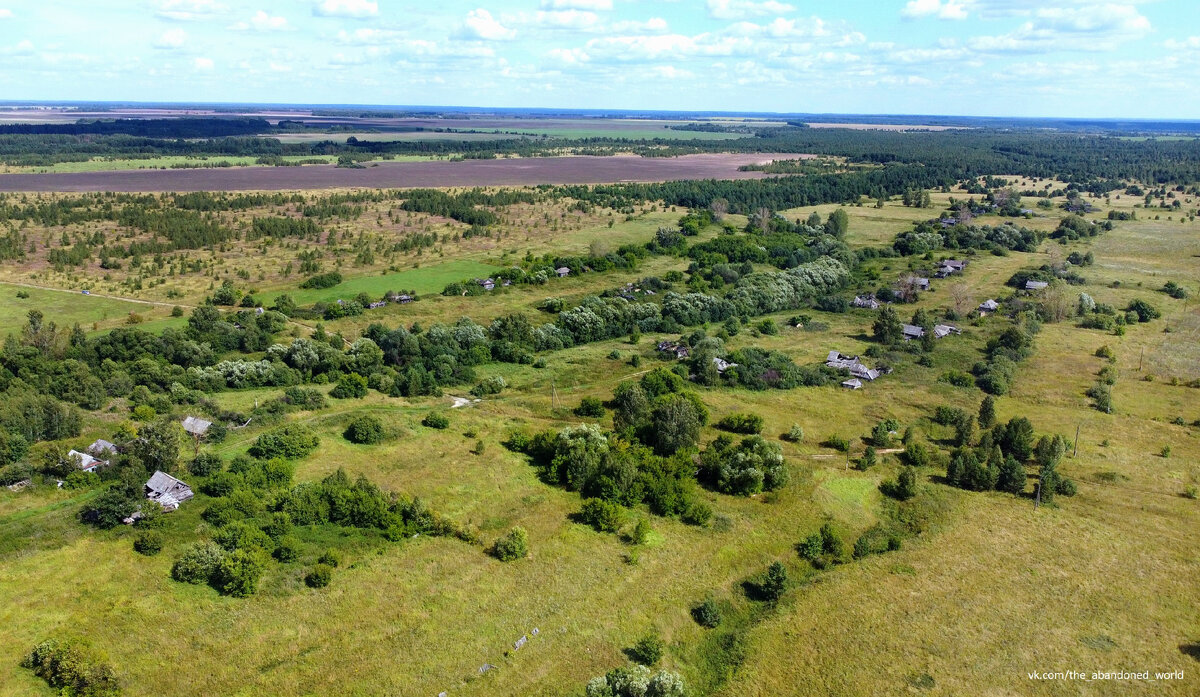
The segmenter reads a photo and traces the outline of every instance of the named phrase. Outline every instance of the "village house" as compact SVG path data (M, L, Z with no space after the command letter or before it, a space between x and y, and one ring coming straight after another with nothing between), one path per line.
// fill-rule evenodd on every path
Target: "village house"
M863 296L856 296L851 304L854 307L875 310L880 308L881 304L873 295L868 294Z
M925 330L921 327L909 324L904 324L902 327L902 332L904 340L920 339L924 336Z
M113 443L103 439L98 439L86 447L86 452L97 458L104 459L118 452L118 447Z
M957 327L950 325L939 324L934 326L934 337L940 339L952 334L960 335L962 330Z
M729 362L724 359L715 356L712 360L719 374L724 374L729 369L737 366L738 364Z
M1025 290L1030 291L1042 290L1048 287L1048 282L1039 281L1031 280L1027 280L1024 287Z
M195 438L199 438L204 436L212 425L212 422L193 416L189 416L182 420L182 426L184 430Z
M555 270L556 274L561 278L567 277L570 273L570 268L563 266L565 267L560 267Z
M495 283L491 277L486 279L477 279L476 283L480 286L486 291L490 291L494 289Z
M164 511L175 511L180 504L192 498L194 494L190 486L175 477L160 471L156 471L144 486L146 498L160 504Z
M656 348L660 352L671 354L680 360L687 359L690 355L690 348L685 345L667 341L662 341L657 344Z
M856 390L862 389L863 386L861 381L856 378L851 378L841 383L842 387L847 389Z
M988 299L979 305L978 311L981 316L985 316L990 313L995 312L1000 308L999 303L993 299Z
M81 471L86 472L94 472L101 467L107 466L110 462L98 459L87 453L81 452L72 449L67 452L68 459L74 458L78 458L79 462L78 466Z
M852 377L873 381L881 375L881 371L869 368L861 362L858 356L846 356L841 354L837 351L829 351L825 365L838 370L846 370L850 373Z
M966 262L958 260L943 260L940 264L936 273L936 277L941 278L945 278L954 274L960 273L965 269Z

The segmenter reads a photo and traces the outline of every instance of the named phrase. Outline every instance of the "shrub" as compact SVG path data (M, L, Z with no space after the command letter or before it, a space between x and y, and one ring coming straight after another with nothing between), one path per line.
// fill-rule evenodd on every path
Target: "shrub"
M431 412L426 415L422 421L422 425L430 428L439 429L439 430L448 428L450 423L448 418L443 414L436 412Z
M188 464L188 470L196 476L205 477L211 476L222 471L224 463L221 457L215 453L207 452L201 452Z
M747 413L735 413L727 416L720 420L716 425L717 428L734 433L745 434L756 434L761 433L763 426L763 418L757 414Z
M171 570L171 576L176 581L194 584L209 583L226 556L225 550L213 542L209 541L193 543L174 563Z
M791 442L796 443L802 442L804 439L804 429L798 424L793 424L786 435L786 439Z
M1057 494L1069 497L1074 496L1077 492L1077 486L1075 482L1068 478L1060 478L1056 484L1056 492Z
M975 382L974 378L969 374L959 371L952 370L942 375L939 380L953 385L951 386L968 388L974 386Z
M1163 447L1160 452L1160 456L1163 458L1169 458L1172 451L1170 445Z
M722 619L722 614L718 605L712 598L707 598L702 602L692 607L691 612L694 621L701 626L707 628L714 628L718 626Z
M383 441L385 434L383 425L378 418L368 415L363 415L354 418L344 432L344 437L349 441L356 444L377 444Z
M850 442L845 438L836 434L828 437L825 441L821 443L822 446L842 452L848 452L850 448Z
M490 376L471 389L471 394L476 397L480 397L497 394L507 387L507 383L502 376Z
M687 506L681 515L681 520L686 524L697 526L705 526L713 516L711 508L705 503L701 501L694 501Z
M326 550L317 560L318 564L326 565L333 568L338 568L341 564L341 557L339 553L333 550Z
M289 563L297 560L300 552L300 542L293 536L287 535L279 538L272 555L276 560L282 563Z
M623 517L623 510L618 504L601 499L591 498L583 501L578 517L581 522L590 526L600 532L607 532L614 533L618 531L621 525Z
M906 501L914 497L917 492L918 480L915 468L911 466L906 466L901 469L896 480L882 483L879 487L882 493L898 500Z
M1154 319L1161 317L1161 312L1151 304L1141 299L1135 299L1127 306L1127 311L1136 315L1136 320L1143 323L1148 322Z
M651 531L651 527L649 521L645 518L639 518L631 535L631 541L635 544L645 544L649 538Z
M307 586L311 588L323 588L328 586L332 577L333 568L325 564L318 563L305 577L304 581Z
M626 651L629 658L640 665L653 666L661 661L666 647L665 641L655 634L649 634L639 639L635 644Z
M282 400L287 404L303 410L315 410L324 408L327 404L325 396L317 389L294 386L286 389Z
M133 542L133 547L136 552L146 556L153 556L157 554L162 550L164 543L163 534L155 530L148 530L140 533L136 536Z
M506 535L496 540L491 551L493 556L502 561L512 561L524 558L528 553L528 536L524 528L518 526L509 531Z
M1095 353L1096 356L1102 358L1109 360L1115 359L1115 353L1111 347L1106 344L1098 348Z
M299 287L305 289L324 289L334 287L342 282L342 277L340 273L336 272L328 272L330 273L321 274L310 277L301 283Z
M307 457L319 444L319 437L309 428L299 424L289 424L260 435L254 442L248 451L251 456L261 459L271 459L275 458L296 459Z
M368 382L366 378L356 373L351 373L341 377L337 384L330 393L330 396L338 399L357 398L365 397L368 391Z
M584 397L574 411L576 415L582 417L599 418L604 416L605 410L603 403L600 399L593 397Z
M40 642L21 662L22 666L31 670L63 695L71 695L75 697L114 697L120 694L120 686L112 667L98 658L87 646L70 641L52 640Z

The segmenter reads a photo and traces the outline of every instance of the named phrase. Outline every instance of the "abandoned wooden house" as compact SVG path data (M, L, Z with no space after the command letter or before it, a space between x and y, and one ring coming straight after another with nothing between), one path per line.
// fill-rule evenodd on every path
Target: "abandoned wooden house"
M166 511L175 511L180 504L192 498L194 494L190 486L178 479L161 471L156 471L145 485L145 494L147 499L157 502Z
M182 420L182 426L184 430L195 438L199 438L204 436L212 425L212 422L195 416L188 416Z
M880 308L881 304L873 295L867 294L869 295L856 296L850 304L854 307L875 310Z
M1049 284L1048 282L1032 280L1027 280L1024 287L1025 290L1030 291L1041 290L1047 288Z
M102 439L98 439L85 448L87 453L97 458L106 459L119 452L118 447L112 442Z
M561 278L566 277L570 274L570 269L566 266L555 269L556 274Z
M981 303L977 309L981 315L985 315L997 311L1000 307L998 302L993 299L989 299Z
M921 339L925 334L925 330L919 326L908 324L904 324L902 327L902 332L904 340Z
M856 378L851 378L841 383L842 387L847 389L856 390L862 389L863 386L861 381Z
M935 326L933 331L935 338L943 338L951 334L960 335L962 330L956 326L940 324Z

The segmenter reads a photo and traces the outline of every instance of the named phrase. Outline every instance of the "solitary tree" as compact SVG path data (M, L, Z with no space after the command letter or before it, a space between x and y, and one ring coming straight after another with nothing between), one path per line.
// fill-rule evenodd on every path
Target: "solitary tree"
M902 338L902 324L896 310L890 306L884 306L877 315L873 325L874 338L881 343L888 345L897 344Z
M989 429L993 427L995 423L995 400L993 396L987 395L982 401L979 408L978 421L979 427L983 429Z

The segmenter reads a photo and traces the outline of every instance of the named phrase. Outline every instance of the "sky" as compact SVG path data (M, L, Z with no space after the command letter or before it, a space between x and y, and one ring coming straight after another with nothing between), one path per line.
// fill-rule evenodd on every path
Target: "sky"
M425 0L0 0L0 99L415 105L775 112L1151 118L1200 118L1200 3L1196 0L547 0Z

